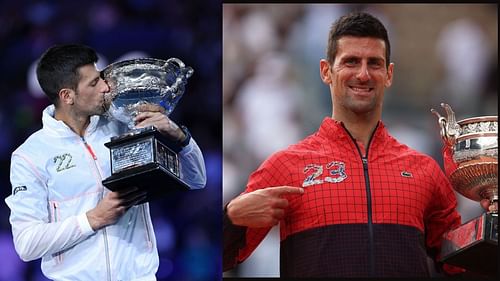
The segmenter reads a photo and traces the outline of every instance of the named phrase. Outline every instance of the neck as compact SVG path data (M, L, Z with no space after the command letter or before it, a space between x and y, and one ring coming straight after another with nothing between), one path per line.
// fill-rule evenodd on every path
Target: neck
M80 136L83 137L86 129L88 125L90 122L90 117L88 116L84 116L76 114L73 112L67 110L61 109L57 109L57 107L54 114L54 118L57 120L62 121L73 131Z
M354 113L348 115L342 114L337 114L333 113L332 118L338 121L341 121L352 136L355 139L363 144L366 149L368 147L368 143L373 132L377 124L380 119L379 116L374 116L371 114L361 115Z

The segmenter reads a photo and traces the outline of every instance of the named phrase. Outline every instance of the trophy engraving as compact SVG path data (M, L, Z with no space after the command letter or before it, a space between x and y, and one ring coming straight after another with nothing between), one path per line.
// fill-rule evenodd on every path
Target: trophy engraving
M442 102L441 106L446 112L447 116L443 117L435 110L431 108L431 112L437 116L441 135L444 144L443 159L445 173L455 190L466 198L476 201L488 199L490 203L489 211L477 217L446 233L443 238L442 253L442 261L454 265L461 267L476 273L487 275L496 274L498 269L498 212L497 208L498 196L498 116L483 116L468 118L457 122L452 107Z
M183 95L188 78L192 75L193 69L184 65L182 61L176 58L165 60L150 58L144 58L117 62L109 65L101 73L102 77L108 84L111 91L104 96L108 107L107 116L127 124L129 131L121 135L112 137L109 143L104 144L110 149L111 169L111 176L103 180L103 184L111 190L116 191L129 186L136 186L141 189L147 191L147 198L138 204L142 203L174 190L190 190L189 186L180 177L179 159L177 154L180 150L179 146L166 138L153 127L141 128L135 128L134 118L139 112L140 107L146 104L161 106L167 115L170 115Z

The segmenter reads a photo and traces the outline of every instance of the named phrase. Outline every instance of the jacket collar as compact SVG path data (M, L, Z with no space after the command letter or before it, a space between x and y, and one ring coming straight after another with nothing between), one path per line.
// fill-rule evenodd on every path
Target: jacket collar
M335 139L339 139L345 141L354 141L352 137L345 127L344 128L343 122L333 119L330 117L325 117L319 129L319 135L331 140ZM389 134L383 122L379 120L376 128L371 138L369 146L371 147L382 144L389 138Z
M62 121L54 119L55 110L55 106L53 104L48 106L43 110L42 115L42 120L43 128L47 130L51 134L62 137L73 137L78 135L70 129L71 128L66 124ZM85 135L92 134L96 130L100 117L101 116L95 115L90 117L90 123L86 130Z

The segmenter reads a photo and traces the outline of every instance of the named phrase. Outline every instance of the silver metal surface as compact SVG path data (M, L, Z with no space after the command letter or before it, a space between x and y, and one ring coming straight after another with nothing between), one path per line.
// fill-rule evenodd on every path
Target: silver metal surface
M165 114L169 115L174 109L177 104L184 93L186 81L193 73L193 69L187 66L180 60L176 58L172 58L165 60L150 58L137 59L121 61L109 65L101 72L104 80L106 80L110 88L110 92L105 95L105 100L109 107L107 114L112 117L128 125L129 129L134 129L134 124L133 119L138 113L138 107L148 103L161 106L165 110Z
M447 117L443 117L435 110L431 108L431 112L437 116L441 131L441 136L445 145L445 150L443 157L446 174L450 180L455 190L464 196L472 200L479 201L483 199L489 199L491 203L498 200L498 116L483 116L464 119L457 122L453 111L449 105L442 103L441 105L447 113Z

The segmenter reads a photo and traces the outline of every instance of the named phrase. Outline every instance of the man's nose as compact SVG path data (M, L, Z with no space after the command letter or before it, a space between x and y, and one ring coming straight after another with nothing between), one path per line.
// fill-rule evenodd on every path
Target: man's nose
M370 76L367 65L363 63L359 69L358 73L356 74L356 78L361 81L366 81L370 80Z
M108 84L105 80L101 78L102 82L101 91L104 92L109 92L110 90L110 88Z

